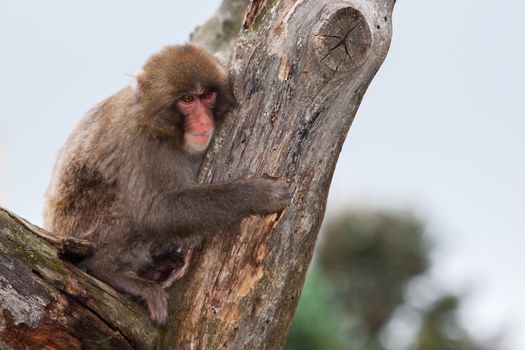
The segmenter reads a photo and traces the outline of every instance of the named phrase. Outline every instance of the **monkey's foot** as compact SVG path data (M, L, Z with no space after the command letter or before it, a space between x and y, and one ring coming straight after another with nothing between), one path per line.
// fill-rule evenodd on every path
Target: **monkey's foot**
M193 249L189 249L186 253L182 260L183 264L179 267L178 268L173 270L166 280L163 281L161 285L163 288L167 288L180 279L184 276L188 269L193 251Z
M145 300L150 316L151 320L157 324L161 326L165 324L168 316L166 295L163 289L158 287L149 291L148 292L148 296Z

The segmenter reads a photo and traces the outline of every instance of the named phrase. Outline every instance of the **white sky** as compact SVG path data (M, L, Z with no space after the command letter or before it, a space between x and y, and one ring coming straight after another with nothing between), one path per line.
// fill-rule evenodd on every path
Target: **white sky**
M468 328L481 336L488 336L508 328L505 350L525 350L525 258L522 252L525 247L525 115L523 106L525 77L525 31L523 24L525 2L521 0L492 1L478 0L411 1L399 0L394 15L394 37L389 55L366 94L340 158L332 186L328 214L347 204L411 209L427 220L437 243L434 274L444 287L467 295L462 315ZM57 151L75 124L85 111L129 82L129 77L149 55L164 45L184 42L193 28L212 15L220 0L166 1L103 1L77 2L52 0L43 2L4 0L0 6L0 148L0 204L40 225L43 198Z

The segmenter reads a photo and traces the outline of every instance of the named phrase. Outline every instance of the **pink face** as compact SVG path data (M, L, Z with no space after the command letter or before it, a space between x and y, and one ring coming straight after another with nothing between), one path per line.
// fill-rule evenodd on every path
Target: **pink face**
M181 113L185 116L184 135L186 147L191 151L196 152L203 152L208 146L214 131L214 122L212 109L215 105L217 97L217 93L213 91L207 90L184 95L176 103L177 107Z

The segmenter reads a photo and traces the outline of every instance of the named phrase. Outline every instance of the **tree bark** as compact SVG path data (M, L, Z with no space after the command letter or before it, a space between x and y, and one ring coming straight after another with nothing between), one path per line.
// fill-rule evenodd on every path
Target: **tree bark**
M70 263L61 258L63 254L81 253L81 255L89 253L89 245L81 241L77 245L68 239L60 240L29 224L22 219L4 209L0 209L0 349L65 349L152 349L158 338L159 330L152 325L143 307L127 296L116 292L108 286L83 272Z
M188 274L169 289L170 320L164 328L156 328L149 321L144 307L81 271L60 257L88 254L91 247L87 242L52 239L7 211L0 211L0 349L39 349L48 343L55 349L220 349L283 349L324 213L329 187L338 156L363 95L386 56L391 38L391 17L395 0L251 0L242 20L238 17L248 0L225 0L217 15L193 34L192 39L229 59L230 74L238 103L209 151L200 173L202 183L218 182L267 174L288 179L293 195L290 204L280 215L245 218L237 232L222 232L207 240L202 248L194 253ZM238 38L233 42L233 28L243 25Z

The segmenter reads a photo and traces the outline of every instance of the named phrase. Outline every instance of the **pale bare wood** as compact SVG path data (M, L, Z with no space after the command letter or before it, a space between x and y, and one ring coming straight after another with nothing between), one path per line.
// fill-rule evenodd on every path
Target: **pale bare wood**
M283 347L311 258L323 216L330 183L338 156L363 95L386 55L390 44L393 1L336 0L264 1L252 1L245 17L241 34L234 44L229 65L238 107L228 119L201 172L201 179L204 183L225 181L264 173L289 179L293 192L292 204L279 216L245 219L238 234L226 232L216 237L197 255L194 267L172 292L171 303L176 305L177 318L171 326L178 331L167 335L165 342L172 349L279 349Z

